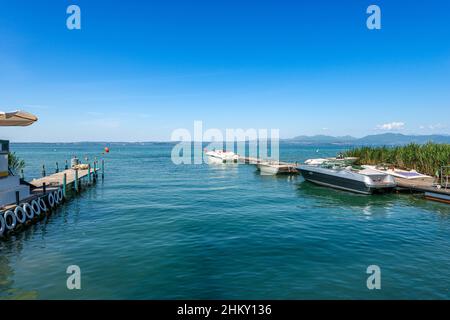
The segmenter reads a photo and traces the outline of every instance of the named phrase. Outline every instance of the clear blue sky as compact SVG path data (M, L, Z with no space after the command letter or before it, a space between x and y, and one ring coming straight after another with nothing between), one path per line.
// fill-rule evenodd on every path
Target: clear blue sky
M345 0L341 1L237 1L233 0L177 1L117 1L73 0L8 1L0 0L0 110L24 109L39 116L39 122L28 128L0 128L0 136L15 141L76 141L93 140L128 141L169 140L171 132L178 127L192 129L194 120L203 120L206 128L279 128L282 137L318 134L360 136L394 130L405 133L450 133L450 1ZM380 5L382 12L382 30L373 31L366 29L366 8L371 4ZM66 7L75 3L81 7L82 30L66 29Z

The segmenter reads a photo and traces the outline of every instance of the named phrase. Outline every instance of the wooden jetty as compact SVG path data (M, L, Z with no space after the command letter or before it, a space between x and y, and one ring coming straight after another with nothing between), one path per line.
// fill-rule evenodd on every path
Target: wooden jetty
M292 163L280 161L266 160L258 158L253 157L249 157L239 156L239 162L241 162L247 164L253 164L255 165L266 162L270 162L275 163L275 162L280 165L295 167L299 166L298 165L298 163Z
M28 184L30 191L30 195L25 198L20 199L19 195L19 191L16 191L16 202L1 207L0 228L0 238L9 234L14 233L35 222L51 214L54 209L68 199L68 193L71 189L77 193L87 186L94 185L98 179L98 171L101 171L101 177L104 178L104 163L103 160L101 168L96 167L96 161L93 168L88 165L82 165L88 168L67 169L38 179L34 179L30 182L26 182L22 180L21 184Z
M263 160L253 157L249 157L239 156L239 161L246 164L254 164L254 165L258 164Z
M446 185L443 186L434 182L432 178L430 179L411 179L397 178L396 176L395 180L397 184L397 189L399 192L404 191L408 191L412 193L423 193L426 199L437 201L445 203L450 204L450 188Z
M74 184L76 179L82 179L88 177L89 174L94 175L94 169L88 169L77 169L79 170L71 169L67 169L63 171L47 176L38 179L34 179L29 183L34 186L33 190L38 188L42 188L44 184L48 187L58 187L64 185L64 179L67 186L70 186ZM100 169L96 168L95 170L96 172Z

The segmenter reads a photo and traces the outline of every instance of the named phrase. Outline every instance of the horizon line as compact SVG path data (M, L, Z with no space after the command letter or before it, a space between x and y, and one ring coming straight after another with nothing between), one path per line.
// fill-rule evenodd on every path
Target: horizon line
M89 143L179 143L184 141L178 140L179 141L167 140L150 140L134 141L130 140L126 141L100 140L89 140L67 141L13 141L6 139L0 139L1 140L8 140L11 144L18 143L28 143L55 144L59 143L64 144ZM305 137L309 138L318 137L323 136L321 137L343 138L348 137L353 138L357 140L370 136L374 136L388 134L395 134L405 136L421 137L432 136L442 136L449 137L450 134L446 133L415 134L407 134L396 132L386 132L382 133L376 134L371 134L365 135L361 137L357 137L350 135L337 135L339 136L321 134L309 135L299 135L289 138L279 138L279 141L292 140L298 137ZM246 139L247 140L225 140L222 142L240 142L255 141L255 139L250 140ZM197 140L192 140L189 142L206 142L210 143L215 141ZM271 141L271 139L269 138L266 140Z

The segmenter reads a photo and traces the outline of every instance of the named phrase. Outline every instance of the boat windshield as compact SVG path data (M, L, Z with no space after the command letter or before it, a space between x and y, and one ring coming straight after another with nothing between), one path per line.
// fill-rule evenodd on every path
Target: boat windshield
M339 170L347 169L350 170L359 170L363 169L362 167L354 164L354 161L348 160L349 161L343 160L335 161L331 160L330 161L326 161L319 165L320 167L328 169Z

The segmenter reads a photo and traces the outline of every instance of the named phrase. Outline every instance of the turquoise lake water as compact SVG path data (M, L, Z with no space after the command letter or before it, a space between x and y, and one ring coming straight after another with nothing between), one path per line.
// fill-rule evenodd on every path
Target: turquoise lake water
M106 166L105 180L63 205L51 217L0 243L0 298L57 299L352 299L450 299L450 206L424 200L417 196L391 194L374 196L359 195L312 185L299 177L261 177L251 165L174 165L170 159L172 144L112 144L110 153L105 156ZM104 144L12 144L11 148L26 161L25 177L29 179L40 175L42 164L46 163L47 173L54 170L56 160L63 167L64 160L75 154L81 157L100 157ZM282 143L279 154L283 160L302 161L308 158L336 155L342 149L331 147L306 147ZM381 290L368 290L366 269L370 264L381 267ZM81 270L81 290L68 290L66 268L70 265L78 265Z

